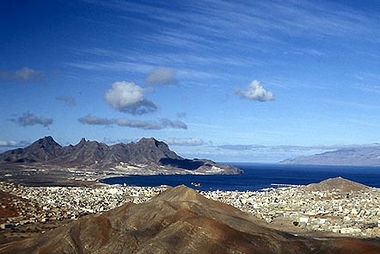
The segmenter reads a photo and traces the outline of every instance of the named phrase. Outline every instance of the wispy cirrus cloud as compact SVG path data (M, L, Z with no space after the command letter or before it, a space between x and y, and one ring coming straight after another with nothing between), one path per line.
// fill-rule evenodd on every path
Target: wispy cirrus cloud
M128 71L134 72L145 73L149 72L154 66L151 64L138 62L134 60L130 60L122 58L123 59L117 58L112 58L114 59L109 59L105 61L93 61L83 60L76 62L67 62L66 65L68 66L86 70L91 71L102 71L107 70L123 72Z
M203 140L198 138L169 138L164 141L169 145L182 146L201 146L206 144L207 143Z
M56 100L61 101L65 103L70 106L75 106L76 104L76 99L70 96L60 95L62 96L58 96L57 95Z
M341 4L326 1L318 4L310 2L290 1L284 2L279 0L242 2L213 0L192 2L181 2L181 8L169 8L164 4L114 0L108 1L82 0L88 4L101 8L108 8L116 12L120 19L120 23L142 27L141 32L148 28L150 32L137 33L135 38L153 45L160 44L172 49L187 49L191 52L178 54L171 50L157 54L153 51L137 52L133 58L129 52L118 53L114 51L105 49L89 49L87 54L96 54L104 58L97 62L83 61L69 64L74 67L93 69L106 69L138 71L145 73L157 66L174 66L178 75L182 73L197 73L203 75L194 75L193 77L205 75L203 67L207 66L209 75L213 72L212 67L215 63L228 66L233 65L247 66L265 62L265 60L258 61L252 58L252 54L245 54L245 52L253 50L257 51L270 52L274 49L273 45L280 45L280 49L289 44L289 37L299 40L314 38L320 39L326 37L363 40L367 38L366 34L374 30L374 24L378 24L377 18ZM291 44L286 50L289 54L307 54L317 57L325 55L323 48L300 49ZM236 52L242 49L239 59L232 57L227 49ZM193 49L200 55L196 61L192 61ZM261 42L271 42L268 47ZM145 18L149 13L149 21ZM219 47L214 47L216 41Z
M296 145L281 145L273 146L252 144L227 144L223 145L219 145L218 148L225 150L238 151L253 151L251 152L260 151L276 152L299 153L309 152L322 151L328 151L340 149L350 147L350 145L349 145L345 146L337 145L328 145L330 146L322 145L312 145L308 146ZM359 146L357 145L351 145L352 146Z
M173 69L165 67L158 67L160 68L156 68L149 72L145 79L145 83L152 85L160 84L165 85L173 84L177 83L176 79L175 78L175 72Z
M218 146L219 148L229 150L238 151L242 151L251 150L255 148L261 148L264 146L252 145L241 145L237 144L235 145L222 145Z
M45 127L47 127L52 124L53 124L54 120L52 118L48 118L37 116L34 114L30 112L25 112L21 116L17 118L11 119L11 121L19 125L24 127L36 125L41 125Z
M105 118L89 115L77 119L81 124L94 125L98 125L109 126L113 125L123 127L135 128L139 129L148 130L159 130L171 128L172 129L187 129L187 125L183 122L178 120L172 120L165 118L157 120L159 121L151 120L136 120L125 118L119 118L113 119Z
M149 13L151 19L157 21L150 24L158 27L163 24L167 25L174 24L173 29L158 30L157 35L166 35L173 31L171 38L165 41L172 46L172 42L175 37L187 42L179 45L192 45L191 42L202 45L207 45L208 37L212 36L221 38L278 40L278 34L305 37L326 35L335 37L342 36L356 36L369 31L367 27L372 17L355 9L329 2L321 3L290 1L285 2L276 0L261 2L235 2L212 0L193 3L182 3L183 9L173 9L160 5L131 2L116 1L86 1L95 5L115 9L119 11L138 14ZM178 26L181 32L177 31Z

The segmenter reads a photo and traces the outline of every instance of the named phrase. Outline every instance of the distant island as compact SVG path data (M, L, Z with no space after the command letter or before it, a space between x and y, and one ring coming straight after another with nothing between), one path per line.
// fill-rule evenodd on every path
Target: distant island
M75 145L62 146L55 141L51 136L47 136L36 141L29 146L8 151L0 154L0 165L13 165L39 169L42 168L46 171L54 169L64 169L77 172L90 172L93 174L117 175L136 174L152 175L157 174L241 174L243 171L231 165L222 165L206 159L188 159L178 156L175 152L171 151L166 143L157 140L153 138L143 138L136 143L132 142L127 144L121 143L109 146L103 143L95 141L89 141L83 138Z
M380 145L371 145L373 146L357 147L345 148L314 155L308 156L302 156L282 161L279 163L286 164L314 165L324 165L357 166L380 166Z

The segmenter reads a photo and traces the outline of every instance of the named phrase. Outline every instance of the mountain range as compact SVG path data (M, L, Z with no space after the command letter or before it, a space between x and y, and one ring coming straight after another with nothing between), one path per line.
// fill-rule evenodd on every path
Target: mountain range
M75 145L62 146L55 141L51 136L47 136L36 141L29 146L8 151L0 154L0 163L8 163L32 165L57 166L71 168L81 168L104 169L117 168L121 169L134 168L152 168L166 170L166 172L173 170L183 170L189 173L193 172L204 173L238 174L243 172L239 169L229 165L221 165L206 159L186 159L179 156L174 152L170 150L167 144L152 138L141 138L137 143L132 142L127 144L121 143L109 146L105 144L94 141L89 141L83 138Z
M337 149L339 150L330 151L319 154L308 156L302 156L282 161L281 163L285 164L318 165L330 165L353 166L380 166L380 145L371 145L373 146L356 147Z
M207 199L196 191L184 186L177 186L164 192L147 202L139 204L127 203L119 207L101 214L85 216L67 224L46 232L35 238L26 238L22 240L0 245L0 253L84 253L174 253L282 253L333 253L337 254L380 253L380 244L376 241L354 238L312 238L279 231L262 226L258 219L224 203Z

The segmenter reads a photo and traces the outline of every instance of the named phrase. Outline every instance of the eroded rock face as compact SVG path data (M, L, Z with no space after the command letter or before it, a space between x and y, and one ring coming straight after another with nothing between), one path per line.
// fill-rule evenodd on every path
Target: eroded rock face
M29 239L4 246L0 249L1 253L360 253L357 251L371 251L376 254L380 249L380 244L376 242L371 242L358 239L337 239L319 240L304 238L258 226L254 218L229 205L208 199L197 192L184 186L179 186L164 192L147 202L139 204L127 203L122 206L99 215L92 215L81 218L65 226L56 229L44 234L40 238Z

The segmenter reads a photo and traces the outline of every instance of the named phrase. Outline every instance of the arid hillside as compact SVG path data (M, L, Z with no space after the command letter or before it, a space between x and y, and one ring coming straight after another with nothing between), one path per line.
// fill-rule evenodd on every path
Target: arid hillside
M184 186L179 186L168 190L147 202L139 204L128 203L120 207L102 214L83 217L66 225L41 235L40 237L27 239L0 246L0 253L267 253L378 253L380 249L380 243L351 238L331 238L319 239L305 238L259 226L254 218L229 205L208 199L191 189Z

